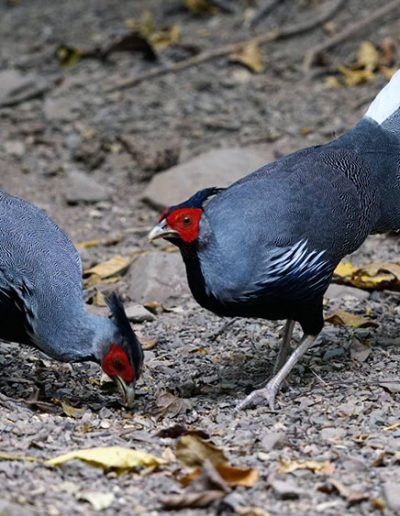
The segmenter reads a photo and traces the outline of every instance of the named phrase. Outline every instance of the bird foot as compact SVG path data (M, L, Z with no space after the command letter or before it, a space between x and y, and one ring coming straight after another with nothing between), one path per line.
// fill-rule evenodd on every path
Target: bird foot
M255 406L268 404L271 410L275 410L275 398L279 389L279 383L275 382L273 377L264 388L255 390L242 401L237 405L236 410L241 410Z

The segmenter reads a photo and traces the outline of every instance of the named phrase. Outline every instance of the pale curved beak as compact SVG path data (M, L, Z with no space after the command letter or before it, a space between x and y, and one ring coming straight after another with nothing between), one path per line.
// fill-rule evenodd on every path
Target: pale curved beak
M148 235L148 240L151 241L161 238L175 236L179 236L178 232L170 228L166 220L162 220L161 222L152 228Z
M133 383L129 384L126 384L120 377L116 376L115 378L118 389L122 396L124 401L124 405L128 408L130 408L133 406L135 398L135 386Z

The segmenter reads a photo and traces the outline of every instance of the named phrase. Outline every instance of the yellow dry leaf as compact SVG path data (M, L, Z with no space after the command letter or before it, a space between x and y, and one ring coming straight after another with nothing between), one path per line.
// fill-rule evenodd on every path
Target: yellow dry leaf
M155 50L161 51L179 42L181 35L181 27L176 24L162 30L156 30L151 11L145 9L140 20L130 19L125 20L124 24L130 31L139 33Z
M300 127L298 131L300 135L304 137L309 135L309 134L313 133L314 130L312 128L308 127Z
M96 275L102 279L108 278L112 276L119 275L126 271L130 264L130 260L122 256L116 255L110 259L86 270L84 274L92 275Z
M125 27L130 31L134 32L138 32L145 38L151 35L154 31L154 25L153 16L152 12L146 9L143 12L140 20L133 18L126 19L124 22Z
M226 484L232 487L236 487L240 486L249 488L254 486L257 482L259 477L258 471L253 468L244 468L236 467L226 464L214 464L215 469ZM185 487L192 483L192 481L199 477L203 471L200 467L196 467L191 472L180 479L180 483Z
M82 417L82 416L85 412L85 408L77 408L70 405L65 401L61 400L61 406L64 413L66 415L69 417L78 418Z
M91 299L91 303L96 306L99 307L106 307L107 305L105 296L101 291L97 290L96 291L92 297Z
M258 73L262 73L264 70L264 65L261 54L259 46L255 41L252 41L247 44L243 46L241 50L230 55L229 59L232 62L241 64L253 72Z
M6 452L0 451L0 461L4 460L5 461L19 461L36 462L40 460L37 457L33 456L22 455L18 453L10 452Z
M355 267L349 263L339 264L334 273L336 279L359 288L370 289L380 289L387 288L393 290L400 290L400 264L396 263L378 263L371 263L359 268Z
M325 78L325 82L329 87L340 88L342 87L342 85L336 76L328 76Z
M185 6L194 13L197 14L214 14L217 10L215 6L211 4L208 0L185 0Z
M224 481L230 486L234 487L238 486L249 487L247 488L253 487L257 483L259 476L258 471L253 468L246 468L234 467L229 465L221 464L216 464L215 468Z
M384 427L383 426L383 430L388 431L394 430L398 428L400 428L400 421L391 424Z
M389 81L393 76L397 70L397 67L390 67L382 65L381 67L380 65L380 72L385 78L385 79Z
M150 301L142 304L148 310L153 313L156 313L158 309L159 310L163 309L163 307L159 302L155 301Z
M52 466L60 466L71 460L80 460L93 466L101 468L105 471L113 470L122 473L143 468L155 468L167 462L164 459L158 458L146 452L118 446L113 446L109 447L99 447L74 451L67 453L46 461L46 464Z
M355 86L369 82L375 78L373 71L366 69L353 69L348 67L344 65L339 65L338 68L339 71L343 76L344 81L346 85L351 86Z
M56 51L56 55L58 59L61 66L66 68L74 66L81 58L83 54L81 50L62 45L60 45Z
M169 47L178 43L181 37L181 26L175 24L170 27L164 30L154 32L149 38L152 45L156 50L161 51Z
M271 514L266 511L265 510L258 507L250 506L237 506L239 507L235 507L235 514L237 514L240 516L271 516Z
M325 317L325 321L326 321L338 326L350 326L354 328L376 327L379 325L375 322L370 320L354 314L352 314L343 310L339 310Z
M79 242L75 244L76 248L80 249L85 248L89 248L94 247L100 245L101 241L97 239L92 239L94 240L91 240Z
M358 267L355 266L349 262L340 262L336 268L334 272L334 275L342 278L347 278L352 277L353 273L357 271Z
M141 338L140 340L142 347L143 350L149 350L153 349L156 345L157 343L157 339L155 338Z
M372 72L378 67L380 59L379 53L375 46L369 41L363 41L360 45L358 50L357 57L357 65L363 68L364 70Z
M190 435L185 435L180 438L176 446L176 457L179 462L188 467L202 466L205 461L209 460L214 466L218 464L227 464L227 461L222 450L216 447L213 443L209 442L194 434L188 434Z
M312 461L282 461L280 464L280 473L290 473L295 471L299 469L307 469L315 473L327 474L328 475L333 473L335 469L335 465L327 461L322 462Z
M106 492L94 492L84 491L79 494L79 499L89 502L92 506L95 511L99 511L104 510L110 507L115 499L115 495L110 492L104 493Z

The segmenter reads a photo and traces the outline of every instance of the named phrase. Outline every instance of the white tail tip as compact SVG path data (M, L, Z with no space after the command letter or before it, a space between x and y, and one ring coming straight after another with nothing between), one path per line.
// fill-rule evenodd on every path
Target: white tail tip
M371 118L381 125L386 120L396 111L400 108L400 69L393 76L390 81L379 93L373 101L365 115L367 117Z

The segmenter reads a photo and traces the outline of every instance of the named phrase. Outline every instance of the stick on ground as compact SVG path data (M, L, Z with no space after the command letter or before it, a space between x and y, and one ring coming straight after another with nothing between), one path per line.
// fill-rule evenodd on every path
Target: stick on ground
M336 46L346 40L350 38L368 26L389 14L393 11L400 8L400 0L393 0L393 1L377 9L368 16L357 22L347 27L342 31L328 39L322 43L311 48L306 54L303 63L303 68L304 72L308 72L317 61L321 53Z
M245 41L228 44L220 47L202 52L195 56L169 65L165 65L154 68L137 76L120 82L108 90L108 92L130 88L146 80L171 73L177 73L183 70L223 56L238 52L249 43L253 43L261 45L270 42L288 38L307 32L321 25L326 22L345 4L345 0L331 1L328 9L316 16L304 22L290 25L270 31Z

